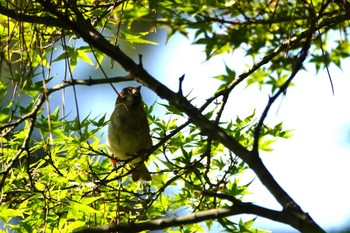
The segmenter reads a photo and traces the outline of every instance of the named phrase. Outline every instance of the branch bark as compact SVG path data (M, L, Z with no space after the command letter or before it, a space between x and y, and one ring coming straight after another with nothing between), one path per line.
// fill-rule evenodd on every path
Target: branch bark
M7 16L18 21L32 23L43 24L49 26L53 26L61 28L64 28L65 26L63 22L61 20L54 17L48 16L39 16L26 14L21 12L17 11L7 8L2 5L0 5L0 14Z
M90 233L119 232L138 232L146 230L156 230L163 229L176 226L180 226L186 224L191 224L213 219L218 219L236 215L241 214L252 214L257 215L268 218L273 220L287 223L285 217L285 213L279 211L275 211L249 203L236 202L233 207L227 208L220 208L197 212L189 214L184 216L169 218L159 218L151 220L146 222L138 223L124 223L116 225L114 224L110 224L99 227L93 228L88 228L76 231L76 233Z

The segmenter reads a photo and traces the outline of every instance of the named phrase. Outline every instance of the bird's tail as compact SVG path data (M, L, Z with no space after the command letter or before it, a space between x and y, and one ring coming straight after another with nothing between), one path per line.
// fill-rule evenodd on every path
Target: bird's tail
M151 175L148 170L144 163L139 163L141 164L135 164L132 173L132 180L135 182L139 180L140 178L145 181L150 181L151 179Z

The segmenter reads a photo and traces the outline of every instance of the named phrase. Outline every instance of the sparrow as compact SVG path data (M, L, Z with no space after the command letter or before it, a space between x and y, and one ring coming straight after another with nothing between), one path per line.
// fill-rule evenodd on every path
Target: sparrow
M152 147L152 140L150 134L150 130L147 117L147 114L144 109L144 104L140 92L141 86L133 87L130 86L123 89L118 96L116 101L114 110L110 118L108 129L108 136L106 144L108 153L118 161L129 160L132 168L132 180L136 182L140 179L147 181L151 181L151 176L147 168L144 163L144 157L141 152ZM112 161L113 166L116 167L116 160Z

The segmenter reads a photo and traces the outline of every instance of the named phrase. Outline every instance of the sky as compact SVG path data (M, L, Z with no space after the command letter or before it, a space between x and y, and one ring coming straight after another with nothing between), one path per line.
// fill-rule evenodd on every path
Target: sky
M343 70L331 66L331 73L335 91L333 95L326 71L320 71L317 75L311 67L307 67L311 72L300 71L295 79L295 85L289 89L286 96L277 100L266 119L267 123L275 124L283 121L284 129L293 129L293 137L287 140L282 139L274 144L272 152L261 153L262 160L279 183L304 210L310 214L313 219L325 229L335 232L350 221L350 190L346 182L350 176L350 111L348 107L350 96L350 78L350 59L344 61ZM184 94L189 93L198 100L198 105L211 95L221 83L211 77L225 73L225 64L236 71L237 75L249 68L249 59L239 53L234 56L229 55L215 57L206 63L202 46L194 45L183 36L177 35L166 44L166 35L164 31L157 31L159 46L148 46L142 49L144 67L152 75L168 86L171 90L178 90L178 78L185 74L185 80L183 84ZM250 115L256 108L257 114L261 113L267 102L269 92L264 89L260 91L256 86L246 88L242 85L236 88L230 97L227 109L224 113L224 118L233 119L237 116L244 117ZM116 94L109 86L93 86L93 92L99 94L91 95L91 87L78 87L78 100L80 104L81 115L85 116L92 111L92 116L100 116L106 113L108 118L113 110ZM266 207L280 209L279 205L256 178L250 188L252 194L247 196L245 200ZM271 229L281 232L298 232L283 224L277 224L259 217L255 225L264 229ZM103 77L92 66L82 65L75 70L76 78L97 77ZM144 87L142 91L146 104L151 104L158 100L156 95ZM241 183L247 183L255 178L254 174L248 171ZM113 70L107 70L107 75L116 76L117 65ZM118 84L116 89L121 90L126 84ZM133 50L135 59L140 51ZM56 69L53 73L60 71Z

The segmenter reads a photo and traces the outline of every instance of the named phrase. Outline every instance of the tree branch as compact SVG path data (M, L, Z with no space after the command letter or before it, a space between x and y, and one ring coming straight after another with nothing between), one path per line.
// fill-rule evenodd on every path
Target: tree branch
M227 88L222 90L218 92L213 96L207 100L206 105L202 106L203 109L208 105L214 100L220 96L230 92L239 84L252 74L263 66L267 64L275 57L283 51L296 45L302 40L306 38L311 31L313 33L323 28L326 28L334 24L338 24L339 22L349 20L350 16L349 14L345 14L339 16L331 17L326 19L319 24L315 26L314 30L312 31L309 29L302 32L298 35L291 38L283 42L277 47L273 50L268 52L261 60L256 63L254 63L252 67L247 71L240 74L237 79L234 79L227 87Z
M49 26L53 26L61 28L65 28L65 24L59 19L49 16L37 16L25 14L21 12L13 10L7 8L2 5L0 5L0 14L7 16L21 22L25 22L32 23L41 24Z
M0 126L0 137L4 137L13 129L20 124L29 118L37 117L36 116L37 112L39 111L42 105L45 100L45 96L42 94L38 96L34 104L32 111L26 114L22 115L22 117L15 121L2 126Z
M123 223L118 225L112 224L105 225L100 227L92 228L88 228L81 230L77 230L76 233L91 233L120 232L138 232L146 230L155 230L164 229L170 227L179 226L187 224L191 224L213 219L218 219L236 215L241 214L252 214L262 216L273 220L280 221L285 221L284 213L278 211L270 210L266 208L254 205L249 203L237 202L238 203L229 208L220 208L203 211L200 211L183 216L170 218L160 218L151 220L146 222L138 223Z
M133 80L129 75L125 75L127 76L114 77L106 79L77 79L64 81L61 83L52 87L47 90L47 93L50 94L54 92L65 88L69 86L78 85L90 86L95 85L106 84L124 82L129 81L133 81Z
M34 104L33 110L24 117L20 118L21 122L31 117L31 121L29 121L28 131L27 134L24 139L22 145L17 152L11 159L7 164L7 166L4 165L6 164L2 164L2 170L0 173L1 177L0 178L0 190L3 190L3 187L8 174L15 162L17 161L24 151L28 151L26 152L29 153L29 144L32 133L33 132L37 114L45 100L45 96L44 95L40 95L37 100L35 106Z
M256 127L254 132L254 136L253 153L258 154L260 134L261 129L269 111L272 105L282 93L285 93L290 84L300 70L303 66L303 64L307 57L309 49L311 45L312 36L316 21L312 20L311 26L307 37L301 50L300 55L294 67L293 71L290 76L285 82L279 89L276 94L269 98L268 102L262 114Z

